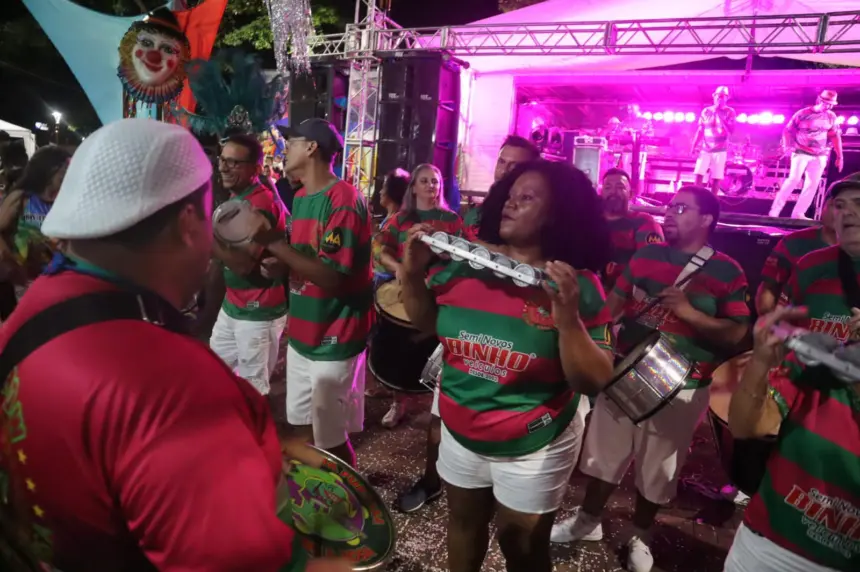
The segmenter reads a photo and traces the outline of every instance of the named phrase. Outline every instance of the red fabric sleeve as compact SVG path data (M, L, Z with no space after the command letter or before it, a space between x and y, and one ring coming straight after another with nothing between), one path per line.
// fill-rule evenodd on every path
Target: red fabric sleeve
M115 463L105 462L106 472L130 530L149 559L160 570L195 570L211 572L274 571L291 562L293 530L276 517L276 482L272 454L280 455L274 424L266 406L250 385L238 379L239 392L228 385L231 381L209 378L212 389L207 396L191 388L200 386L185 374L153 383L162 396L143 395L138 383L135 396L120 388L100 393L89 410L94 427L104 427L104 433L90 436L91 447L100 447L106 458L115 458Z
M613 292L623 300L629 299L632 294L635 280L634 275L634 269L640 265L640 263L637 256L638 252L631 259L629 263L625 268L623 272L616 281Z

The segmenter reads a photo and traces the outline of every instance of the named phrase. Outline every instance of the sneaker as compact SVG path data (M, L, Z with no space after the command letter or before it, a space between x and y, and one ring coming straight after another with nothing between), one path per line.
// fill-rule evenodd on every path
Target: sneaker
M654 563L654 559L647 544L639 536L632 536L627 544L628 554L627 570L630 572L651 572Z
M748 505L751 499L750 497L732 485L726 485L720 489L720 495L726 500L734 503L739 506L744 507Z
M423 477L407 492L398 498L396 504L397 508L404 513L409 513L417 511L427 504L429 504L441 497L443 490L440 482L435 488L428 487Z
M392 404L390 408L383 418L381 424L385 427L391 429L399 425L405 416L406 412L406 404L403 402L395 400Z
M575 507L573 516L553 526L551 534L551 542L556 543L567 543L581 540L593 542L599 541L603 538L602 525L600 519L587 514L579 507Z

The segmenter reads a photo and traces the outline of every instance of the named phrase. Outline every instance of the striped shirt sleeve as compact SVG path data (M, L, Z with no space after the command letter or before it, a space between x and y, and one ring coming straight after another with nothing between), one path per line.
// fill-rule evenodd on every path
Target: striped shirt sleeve
M578 282L580 291L579 310L582 321L589 333L591 338L601 349L612 351L611 336L611 327L612 319L609 309L606 304L604 291L597 277L594 273L586 271L578 271Z
M799 378L803 371L803 367L797 359L793 352L786 356L781 366L770 370L768 377L768 395L777 405L783 420L787 417L792 407L792 405L803 390L794 382Z
M351 274L354 269L364 269L366 261L357 260L360 254L369 255L368 233L369 223L366 208L357 202L351 205L338 207L334 209L326 222L323 232L323 236L318 253L321 260L343 274Z
M738 273L732 281L728 283L726 291L718 300L717 315L722 318L727 318L740 323L748 323L750 318L750 311L747 302L747 295L748 285L746 277L742 270L738 267Z
M762 281L770 285L776 286L781 288L787 283L792 270L792 264L790 254L788 250L785 237L778 242L766 260L761 273L761 277Z
M643 222L636 231L635 236L636 249L638 250L650 244L660 242L664 242L664 237L662 227L658 224L654 218L649 215L647 218L643 218Z

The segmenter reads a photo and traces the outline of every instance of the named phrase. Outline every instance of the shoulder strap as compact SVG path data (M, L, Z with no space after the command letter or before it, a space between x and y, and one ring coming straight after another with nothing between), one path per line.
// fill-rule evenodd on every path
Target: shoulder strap
M705 245L696 252L688 262L674 281L672 285L684 291L694 275L701 270L710 258L715 254L715 250L711 246ZM641 301L647 297L646 293L638 287L634 286L633 291L633 296L637 301Z
M66 333L88 325L109 321L130 319L148 321L161 326L162 321L150 319L142 297L123 291L107 291L87 294L58 303L43 310L30 319L14 332L0 354L0 388L4 383L8 376L16 366L32 353L50 341Z

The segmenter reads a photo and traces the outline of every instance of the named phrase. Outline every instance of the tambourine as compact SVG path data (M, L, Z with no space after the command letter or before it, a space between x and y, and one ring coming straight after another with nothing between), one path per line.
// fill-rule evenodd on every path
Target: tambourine
M307 446L314 452L323 457L322 466L318 469L295 459L285 461L286 494L281 495L277 515L285 522L290 523L301 536L301 544L311 557L335 557L349 560L354 571L371 571L383 568L394 554L396 539L396 528L390 513L379 495L355 469L331 454L315 447Z
M253 207L248 202L239 200L229 200L218 207L213 214L213 231L217 238L224 243L230 245L239 245L251 242L254 229Z
M813 332L780 324L772 326L772 333L783 340L785 347L795 352L796 356L803 364L811 367L820 366L828 367L836 378L846 384L852 385L860 382L860 345L856 344L846 345L829 335L819 332Z

